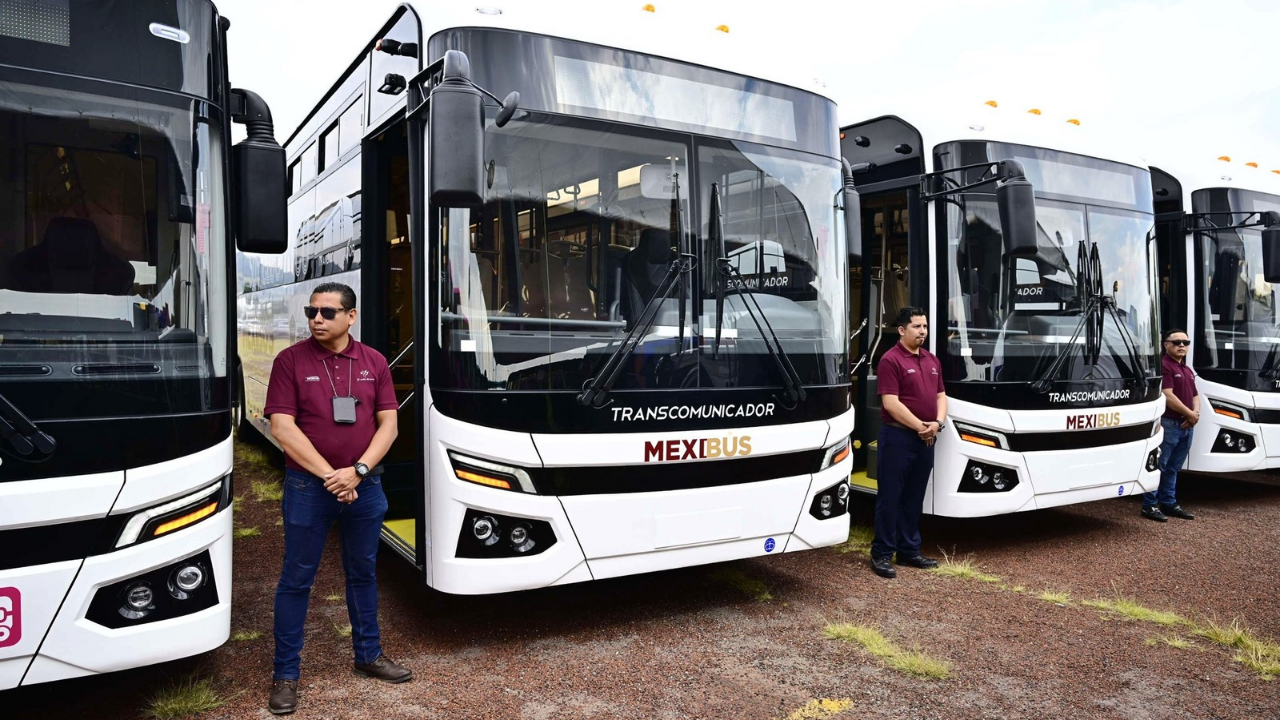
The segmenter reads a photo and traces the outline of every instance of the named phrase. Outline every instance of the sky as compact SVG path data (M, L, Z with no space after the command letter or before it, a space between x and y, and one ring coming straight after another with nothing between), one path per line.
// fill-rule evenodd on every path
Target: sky
M652 0L657 11L683 12L691 21L730 25L731 33L759 45L760 52L820 77L839 104L842 125L865 119L888 107L909 120L912 113L953 111L995 99L1005 108L1039 108L1046 117L1078 118L1132 143L1152 164L1193 162L1228 155L1238 162L1257 161L1263 169L1280 169L1280 80L1269 30L1280 26L1280 3L1254 0L1128 0L1094 1L968 0L964 3L923 0L888 2L813 0L758 1L696 0ZM271 105L282 143L400 3L386 0L214 0L221 13L233 21L229 35L232 84L259 92ZM565 13L590 13L625 30L625 18L645 3L638 0L562 0L554 5ZM458 0L464 4L502 7L522 0Z

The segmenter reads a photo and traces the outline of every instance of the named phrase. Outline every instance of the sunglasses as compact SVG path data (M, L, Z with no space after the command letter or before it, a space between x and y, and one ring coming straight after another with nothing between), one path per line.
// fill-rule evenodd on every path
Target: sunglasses
M339 312L348 312L347 310L339 308L327 307L306 306L303 310L307 319L314 319L318 314L322 315L325 320L333 320Z
M1164 342L1177 346L1189 346L1192 342L1189 340L1167 340Z

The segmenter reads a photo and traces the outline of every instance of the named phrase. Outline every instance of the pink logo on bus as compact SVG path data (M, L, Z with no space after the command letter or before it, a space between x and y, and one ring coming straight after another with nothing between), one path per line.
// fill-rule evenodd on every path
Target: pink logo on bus
M21 603L20 594L17 588L9 587L0 587L0 648L16 645L21 640Z

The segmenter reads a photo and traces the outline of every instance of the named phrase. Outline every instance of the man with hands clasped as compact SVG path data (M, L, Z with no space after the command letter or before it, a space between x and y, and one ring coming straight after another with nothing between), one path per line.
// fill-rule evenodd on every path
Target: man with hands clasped
M1200 399L1195 384L1195 372L1185 363L1191 341L1185 331L1176 329L1166 331L1163 338L1162 371L1162 390L1166 400L1166 411L1162 417L1163 439L1160 451L1160 480L1157 492L1144 492L1141 516L1160 522L1167 522L1169 517L1192 520L1195 516L1181 508L1176 497L1176 485L1178 472L1185 462L1191 446L1195 426L1199 420Z
M314 289L304 310L312 337L281 351L273 364L264 412L270 419L272 435L286 453L286 470L282 505L285 542L283 566L275 597L274 618L275 653L272 691L267 708L276 715L296 711L300 659L309 597L329 531L335 520L340 527L347 602L357 674L394 684L412 679L412 672L382 654L377 614L378 599L375 571L381 525L389 504L381 486L381 461L397 435L397 404L387 362L382 355L349 336L357 316L355 294L349 286L325 282Z
M882 577L893 578L897 573L891 562L896 551L898 564L924 569L937 567L937 561L920 554L919 522L925 493L934 462L934 445L938 434L945 426L947 404L940 361L923 346L929 334L926 312L919 307L905 307L899 310L897 325L900 339L877 364L877 385L881 401L881 428L878 438L877 490L874 539L871 550L873 571Z

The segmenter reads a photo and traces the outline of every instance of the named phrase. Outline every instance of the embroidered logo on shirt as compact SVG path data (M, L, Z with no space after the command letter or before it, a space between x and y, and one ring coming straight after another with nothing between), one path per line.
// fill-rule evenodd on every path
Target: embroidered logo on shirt
M320 380L319 376L307 376L305 379L306 382L319 382Z
M907 370L908 374L912 374L916 372L916 370L911 368L908 368Z
M931 374L936 376L938 374L937 372L937 368L931 368Z

